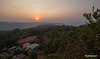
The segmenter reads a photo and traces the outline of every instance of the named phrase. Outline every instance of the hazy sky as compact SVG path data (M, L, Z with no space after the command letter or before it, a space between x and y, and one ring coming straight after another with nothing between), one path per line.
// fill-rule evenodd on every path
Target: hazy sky
M75 25L79 25L85 23L83 22L87 20L83 17L83 14L86 12L90 12L92 8L93 5L96 8L94 9L99 8L100 10L100 0L0 0L0 21L4 21L8 22L6 21L13 22L36 22L34 18L37 17L39 18L39 21L37 22L55 22L68 24L71 25L69 24Z

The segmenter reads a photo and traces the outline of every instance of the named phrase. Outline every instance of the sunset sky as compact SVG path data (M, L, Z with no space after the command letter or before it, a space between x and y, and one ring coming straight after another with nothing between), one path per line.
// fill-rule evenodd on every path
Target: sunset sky
M85 22L86 20L83 16L84 13L90 12L93 6L96 8L94 9L99 8L100 10L100 0L0 0L0 22L3 22L1 21L6 22L47 22L58 23L62 23L70 25L77 25L84 24L84 20ZM37 18L38 20L38 21L36 20Z

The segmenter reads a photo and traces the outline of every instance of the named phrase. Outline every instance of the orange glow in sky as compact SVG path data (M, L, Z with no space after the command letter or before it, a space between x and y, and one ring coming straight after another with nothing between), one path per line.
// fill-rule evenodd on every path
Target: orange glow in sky
M39 22L49 22L53 23L51 22L58 23L64 23L68 25L69 23L69 25L72 24L72 25L75 24L75 25L79 24L83 24L86 19L82 16L86 11L86 13L90 11L91 13L90 9L91 11L92 6L95 6L95 9L98 9L96 8L100 9L100 0L90 0L92 1L88 0L74 0L76 1L72 0L0 0L0 22L4 21L7 22L30 22L34 21Z
M38 21L39 19L39 17L35 17L35 20Z

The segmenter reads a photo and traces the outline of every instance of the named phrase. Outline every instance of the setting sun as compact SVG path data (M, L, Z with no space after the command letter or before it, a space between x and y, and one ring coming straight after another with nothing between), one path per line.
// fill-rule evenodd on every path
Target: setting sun
M39 17L35 17L35 20L38 21L39 19Z
M37 20L39 20L38 16L36 19Z

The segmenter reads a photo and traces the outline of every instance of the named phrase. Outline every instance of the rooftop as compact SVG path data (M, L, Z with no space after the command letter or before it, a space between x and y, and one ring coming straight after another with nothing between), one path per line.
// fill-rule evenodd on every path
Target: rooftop
M38 46L40 45L35 43L29 46L28 47L28 48L33 49L37 47Z

